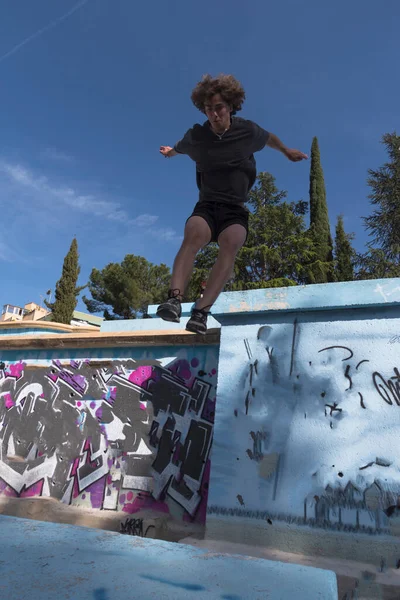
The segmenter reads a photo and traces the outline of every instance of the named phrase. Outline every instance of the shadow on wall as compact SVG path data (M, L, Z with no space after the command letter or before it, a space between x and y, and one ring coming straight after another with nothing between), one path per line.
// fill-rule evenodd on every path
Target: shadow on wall
M93 591L93 600L109 600L110 598L106 589L107 588L100 588Z
M121 510L129 514L145 509L160 511L188 521L205 522L215 406L216 365L216 348L177 352L187 357L158 360L62 361L56 360L43 366L28 366L22 362L0 364L0 494L4 497L50 497L72 505L105 510Z

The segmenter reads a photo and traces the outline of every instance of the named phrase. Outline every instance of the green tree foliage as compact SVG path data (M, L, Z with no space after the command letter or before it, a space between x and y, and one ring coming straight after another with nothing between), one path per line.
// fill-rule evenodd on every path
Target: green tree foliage
M354 280L354 272L355 252L351 244L351 240L354 238L353 234L347 234L344 229L343 216L339 215L337 220L335 242L335 277L337 281L350 281Z
M334 281L333 244L330 230L330 226L323 170L321 165L319 145L316 137L314 137L312 142L311 153L310 182L309 188L310 206L310 230L315 246L316 258L311 270L310 283L322 283Z
M369 196L370 201L374 209L371 215L364 219L365 226L371 237L370 247L380 248L384 251L386 258L399 263L400 259L400 137L396 133L386 134L382 137L382 142L386 149L389 159L383 166L376 170L369 169L368 184L372 190Z
M400 277L400 264L392 260L388 259L384 250L377 248L370 248L366 253L356 255L356 262L357 270L356 279L360 280L373 279Z
M73 238L69 251L65 257L62 270L62 274L56 285L54 302L50 303L45 300L46 305L52 312L52 321L66 324L70 324L77 304L77 298L80 292L87 286L77 287L77 283L80 272L78 246L76 238Z
M369 197L373 210L371 215L363 218L364 224L371 238L366 252L357 256L357 279L374 279L400 276L400 137L395 132L382 135L382 142L386 149L388 156L388 161L381 167L376 170L369 169L367 182L371 190Z
M307 202L301 201L288 203L285 199L288 194L284 191L279 191L275 184L275 179L270 173L259 173L257 184L249 195L249 234L245 245L238 254L231 280L224 291L288 286L304 283L310 278L310 265L315 259L312 240L306 229L305 216L307 212ZM206 280L209 272L216 259L218 248L216 244L212 244L199 253L196 259L194 273L188 295L192 300L198 297L201 283Z
M89 283L89 288L92 298L82 297L89 312L103 312L105 319L132 319L147 313L147 306L153 303L157 304L166 298L170 280L170 270L165 264L155 265L140 256L127 254L121 263L110 263L100 270L94 268L91 273Z

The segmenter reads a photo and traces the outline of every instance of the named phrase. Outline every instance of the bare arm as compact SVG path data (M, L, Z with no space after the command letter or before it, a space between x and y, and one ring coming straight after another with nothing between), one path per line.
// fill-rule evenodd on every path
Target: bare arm
M308 158L308 156L298 150L288 148L275 134L271 133L270 132L266 145L271 148L279 151L283 153L287 158L293 162L297 162Z
M170 158L177 155L178 154L172 147L166 146L161 146L160 149L160 153L166 158Z

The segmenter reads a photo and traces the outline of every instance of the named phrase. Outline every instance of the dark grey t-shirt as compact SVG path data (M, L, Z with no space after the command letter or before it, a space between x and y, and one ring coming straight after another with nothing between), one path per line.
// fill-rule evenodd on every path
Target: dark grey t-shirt
M175 144L174 148L178 153L188 155L196 164L196 176L200 201L214 201L234 203L242 203L247 201L248 194L256 179L256 164L254 153L263 149L268 141L269 133L252 121L237 117L232 117L231 127L220 139L212 130L208 120L203 125L197 124L187 131L183 138Z

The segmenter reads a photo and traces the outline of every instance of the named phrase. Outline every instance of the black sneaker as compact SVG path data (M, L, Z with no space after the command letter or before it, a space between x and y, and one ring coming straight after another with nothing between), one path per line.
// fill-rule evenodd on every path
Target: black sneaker
M163 303L159 305L156 312L157 316L166 321L179 323L182 311L181 306L181 302L179 298L180 290L169 290L168 295L168 299Z
M205 334L207 330L207 318L210 313L204 309L199 309L193 308L192 311L191 317L187 323L186 330L194 333Z

